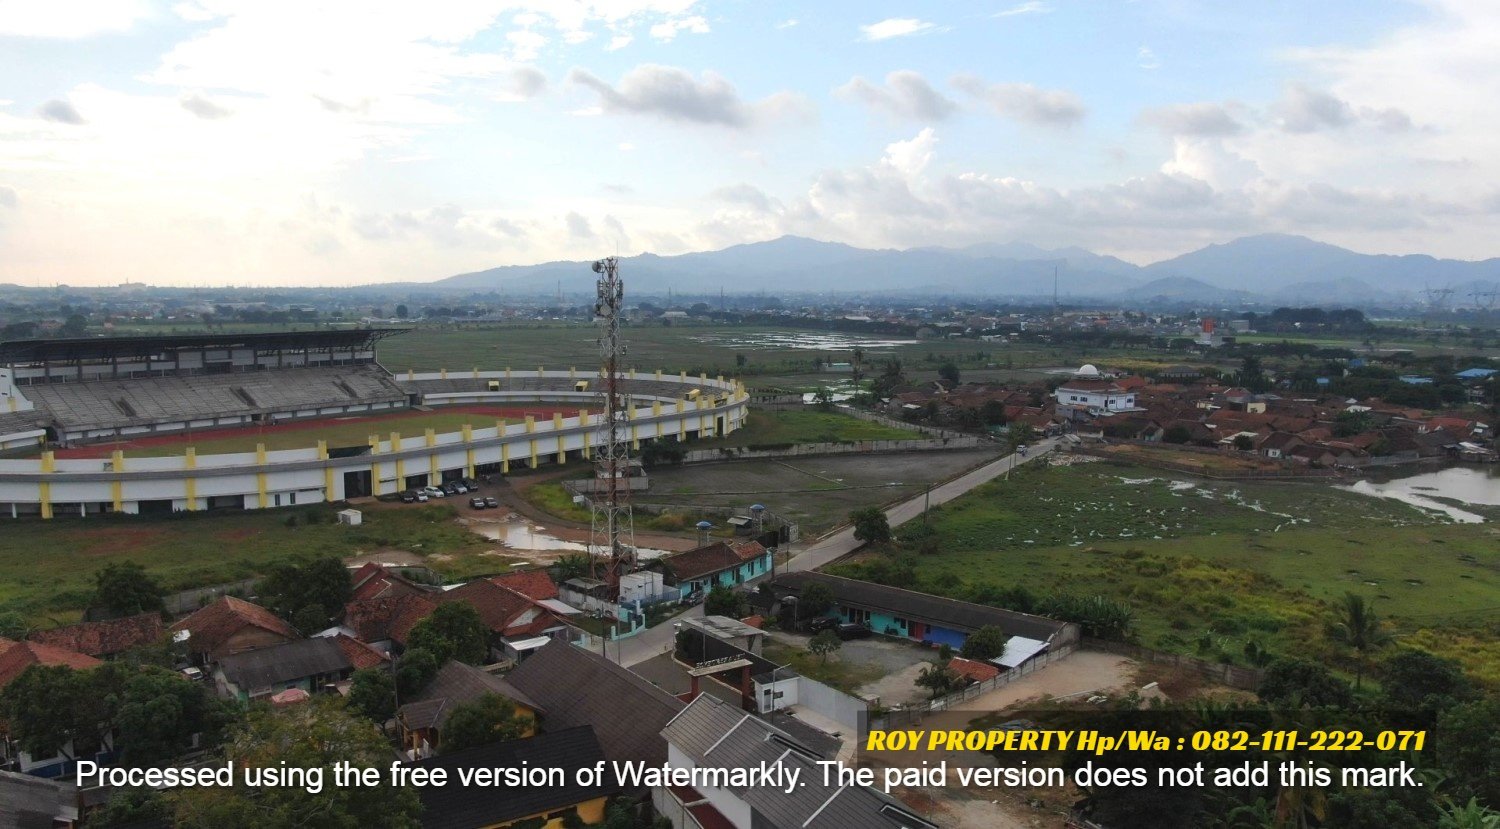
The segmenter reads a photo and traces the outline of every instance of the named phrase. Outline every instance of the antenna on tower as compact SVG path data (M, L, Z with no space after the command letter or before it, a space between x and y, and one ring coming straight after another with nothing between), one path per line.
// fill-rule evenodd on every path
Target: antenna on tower
M610 257L593 263L593 271L598 274L595 317L603 330L599 341L601 361L599 376L603 427L598 436L596 454L596 480L591 501L592 527L590 550L593 564L595 554L606 553L605 578L608 600L618 603L621 577L634 559L633 517L630 504L630 417L632 404L624 393L621 360L626 352L620 333L623 304L623 281L619 278L617 257Z

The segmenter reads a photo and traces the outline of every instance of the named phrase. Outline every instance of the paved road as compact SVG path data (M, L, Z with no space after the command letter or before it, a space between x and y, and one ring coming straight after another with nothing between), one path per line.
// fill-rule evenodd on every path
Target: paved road
M888 521L893 528L922 514L925 505L937 506L957 498L975 488L1004 474L1015 466L1029 462L1052 451L1057 443L1057 439L1047 439L1030 446L1026 456L1008 455L932 489L929 498L927 493L897 504L886 510ZM819 540L793 556L785 566L785 571L801 571L817 569L859 548L864 543L854 539L852 526Z
M955 499L985 483L1001 476L1014 467L1045 455L1056 447L1057 439L1047 439L1030 446L1026 457L1008 455L934 488L929 492L897 504L885 511L892 528L921 515L926 504L937 506ZM675 630L671 622L664 622L633 637L606 644L604 652L610 659L628 667L645 661L666 652L673 644ZM846 528L816 542L794 555L785 566L778 568L779 572L811 570L825 565L856 550L862 543L853 538L853 528ZM690 609L676 619L704 615L701 604Z

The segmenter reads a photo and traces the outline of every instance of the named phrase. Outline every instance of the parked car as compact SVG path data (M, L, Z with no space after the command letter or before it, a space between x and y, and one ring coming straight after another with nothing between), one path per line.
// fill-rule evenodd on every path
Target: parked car
M871 634L871 629L867 624L852 623L838 624L834 629L838 637L843 640L848 640L867 637Z
M419 491L420 493L425 494L430 497L438 497L436 498L446 497L447 493L441 488L432 486L428 486Z
M439 488L447 495L456 495L460 493L455 484L450 482L444 484Z
M484 497L484 503L487 508L499 508L499 503L497 499L493 497Z
M487 508L484 499L476 497L470 499L469 504L471 509L480 510Z
M467 493L470 489L461 481L451 482L457 493L462 494Z
M405 490L399 493L399 500L403 503L414 503L418 500L416 492L411 490Z
M479 488L479 483L473 479L468 477L460 479L460 482L471 491L477 491Z
M809 633L815 634L825 630L831 629L839 625L838 619L831 617L824 616L814 618L805 622L804 626Z

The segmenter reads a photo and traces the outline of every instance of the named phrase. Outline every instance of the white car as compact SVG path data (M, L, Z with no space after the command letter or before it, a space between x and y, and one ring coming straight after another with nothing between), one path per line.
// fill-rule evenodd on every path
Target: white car
M424 494L433 498L441 498L446 497L446 493L440 488L430 486L419 490L419 494Z

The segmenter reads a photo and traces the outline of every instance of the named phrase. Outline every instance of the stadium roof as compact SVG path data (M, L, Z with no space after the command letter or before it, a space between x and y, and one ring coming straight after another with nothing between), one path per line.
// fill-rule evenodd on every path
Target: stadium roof
M407 332L410 328L344 329L255 333L67 338L7 341L0 344L0 363L35 362L140 357L149 357L169 350L199 348L252 348L266 350L339 347L370 347L380 339Z

